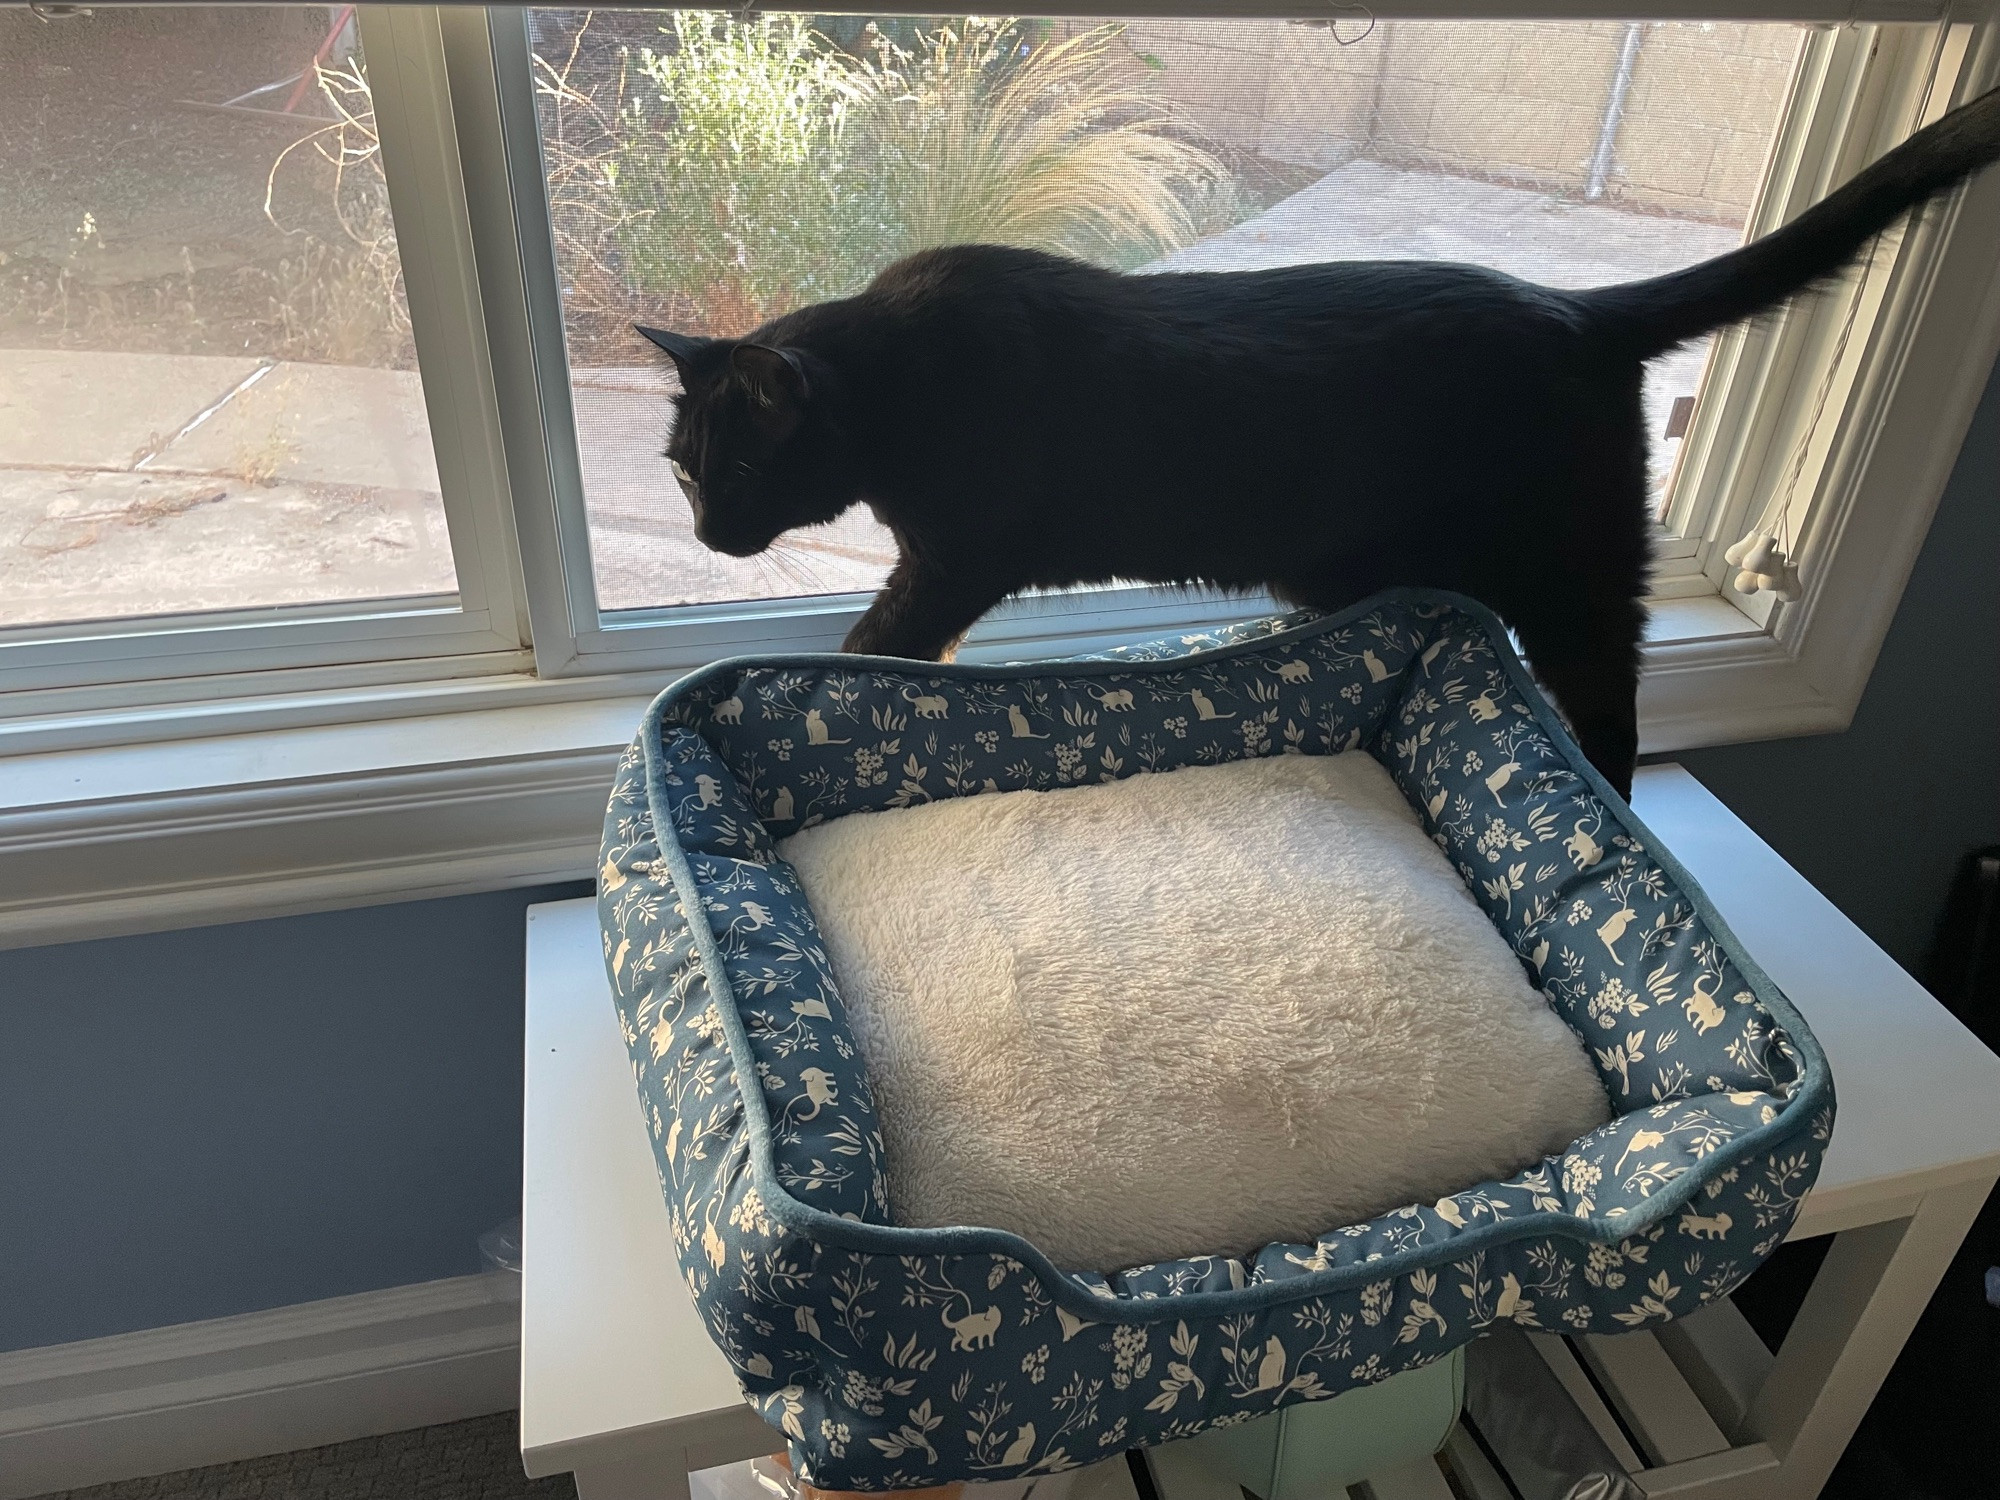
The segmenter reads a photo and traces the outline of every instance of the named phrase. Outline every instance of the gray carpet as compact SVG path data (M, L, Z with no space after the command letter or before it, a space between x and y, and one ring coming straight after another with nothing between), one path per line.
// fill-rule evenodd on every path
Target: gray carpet
M521 1471L516 1412L482 1418L66 1492L42 1500L575 1500L575 1488L567 1476L531 1482Z

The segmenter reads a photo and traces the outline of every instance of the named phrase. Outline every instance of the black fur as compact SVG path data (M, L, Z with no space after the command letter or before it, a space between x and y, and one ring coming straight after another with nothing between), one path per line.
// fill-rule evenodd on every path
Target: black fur
M1296 604L1332 609L1399 583L1461 590L1505 616L1593 763L1624 792L1637 754L1635 698L1648 555L1640 387L1644 359L1777 302L1837 270L1899 213L2000 155L2000 91L1923 130L1790 225L1725 257L1651 281L1578 292L1548 289L1481 268L1414 262L1350 262L1251 272L1121 275L1042 253L984 245L926 251L891 266L858 296L798 309L733 342L642 330L674 359L684 388L667 454L683 470L700 540L738 557L865 501L896 536L901 559L844 649L930 660L945 655L984 612L1020 589L1134 580L1269 589Z

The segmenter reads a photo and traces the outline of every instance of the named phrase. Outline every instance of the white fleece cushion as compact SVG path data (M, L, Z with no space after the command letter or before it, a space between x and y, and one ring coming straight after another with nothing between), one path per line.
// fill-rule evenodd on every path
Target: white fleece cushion
M1510 1174L1606 1121L1607 1097L1573 1033L1544 1003L1381 766L1365 753L1259 759L1062 790L978 796L834 820L779 845L799 873L822 930L877 1101L897 1222L913 1226L981 1225L1019 1232L1064 1268L1105 1271L1203 1253L1243 1255Z

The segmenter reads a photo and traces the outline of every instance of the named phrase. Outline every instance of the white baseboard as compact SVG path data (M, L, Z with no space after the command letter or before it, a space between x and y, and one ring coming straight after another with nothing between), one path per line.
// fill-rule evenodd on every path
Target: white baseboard
M6 1500L359 1438L511 1409L519 1399L519 1277L495 1272L0 1355L0 1500Z

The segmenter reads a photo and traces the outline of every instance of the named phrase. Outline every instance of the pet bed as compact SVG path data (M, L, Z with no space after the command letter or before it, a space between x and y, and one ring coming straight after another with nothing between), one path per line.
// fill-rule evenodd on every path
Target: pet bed
M806 1478L824 1488L891 1489L1051 1472L1338 1393L1435 1360L1497 1321L1568 1332L1620 1332L1682 1315L1729 1291L1781 1242L1816 1174L1833 1122L1833 1090L1823 1057L1796 1013L1742 953L1691 881L1585 762L1485 609L1455 596L1396 591L1334 616L1291 616L1087 660L984 669L820 655L722 663L686 678L657 699L615 777L599 880L607 963L688 1284L708 1330ZM1240 1258L1210 1255L1102 1273L1061 1271L1027 1239L994 1229L896 1226L871 1095L813 915L774 843L812 823L935 799L1058 786L1257 756L1360 751L1381 762L1552 1007L1584 1040L1613 1110L1611 1121L1527 1170Z

